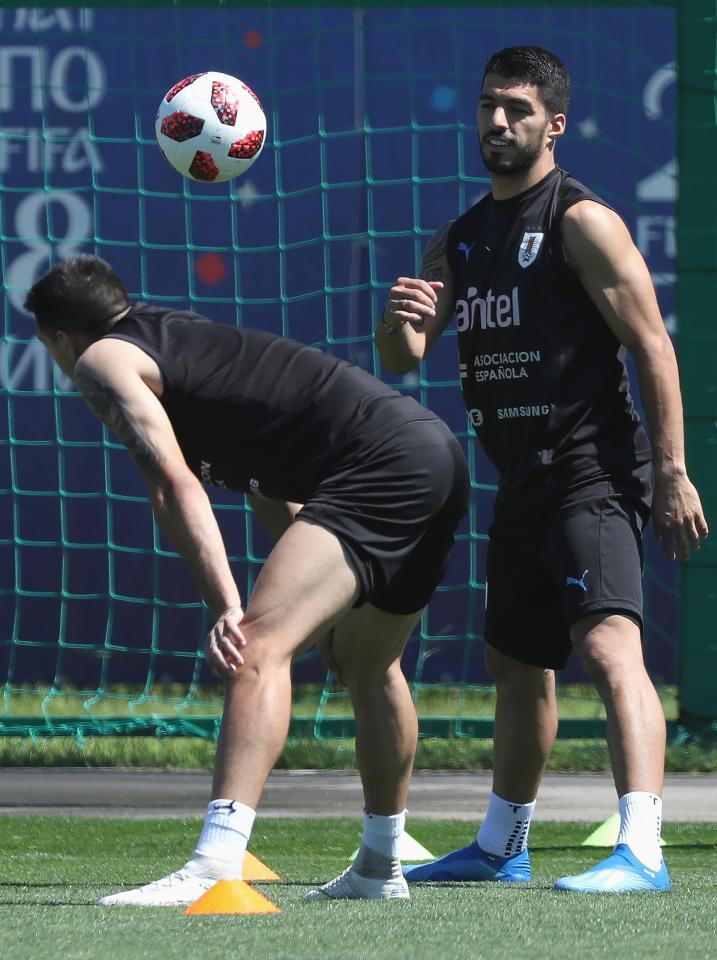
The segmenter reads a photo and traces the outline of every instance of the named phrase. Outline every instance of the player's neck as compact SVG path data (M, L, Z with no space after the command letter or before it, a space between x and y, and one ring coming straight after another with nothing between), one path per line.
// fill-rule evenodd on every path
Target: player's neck
M553 152L545 154L537 160L535 164L528 169L515 174L509 175L492 174L492 194L494 199L498 201L510 199L528 190L546 177L556 166Z

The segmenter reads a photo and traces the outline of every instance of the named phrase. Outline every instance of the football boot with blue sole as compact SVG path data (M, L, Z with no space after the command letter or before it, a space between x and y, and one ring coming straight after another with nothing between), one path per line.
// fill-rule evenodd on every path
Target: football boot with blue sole
M611 856L581 874L563 877L554 884L554 889L580 893L621 893L670 891L671 886L668 872L664 860L658 871L652 871L637 859L626 844L618 844Z
M429 863L403 866L403 874L409 883L439 881L493 881L510 883L531 881L531 867L528 849L510 857L506 857L488 853L481 848L476 841L468 846L450 853L441 858Z

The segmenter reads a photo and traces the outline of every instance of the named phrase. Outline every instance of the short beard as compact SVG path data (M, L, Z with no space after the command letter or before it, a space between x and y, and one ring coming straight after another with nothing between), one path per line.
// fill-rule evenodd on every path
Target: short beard
M479 140L479 147L483 161L487 169L491 173L504 176L512 176L524 173L533 166L541 154L543 145L537 144L531 147L527 147L514 154L512 159L505 158L499 155L495 157L487 154Z

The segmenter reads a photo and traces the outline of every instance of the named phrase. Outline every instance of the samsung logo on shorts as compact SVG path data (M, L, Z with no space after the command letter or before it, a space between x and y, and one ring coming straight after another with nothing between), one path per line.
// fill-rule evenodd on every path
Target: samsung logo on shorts
M547 415L550 411L550 406L546 404L541 405L519 406L514 407L500 408L497 409L497 416L499 420L522 418Z

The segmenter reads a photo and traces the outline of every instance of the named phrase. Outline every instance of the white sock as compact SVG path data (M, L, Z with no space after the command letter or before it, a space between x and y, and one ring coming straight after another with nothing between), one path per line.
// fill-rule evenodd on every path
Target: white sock
M206 864L215 861L223 861L231 871L235 878L241 878L241 870L246 849L256 814L255 810L237 801L217 799L209 803L205 817L204 825L192 859L187 866L191 869L194 866L202 868L199 872L206 873Z
M625 843L640 862L653 871L659 870L663 860L660 845L662 810L662 799L653 793L642 791L635 791L626 794L619 798L618 805L621 821L617 844Z
M400 838L404 830L406 817L406 811L394 815L386 816L376 815L365 809L364 814L364 827L362 841L362 846L366 846L376 852L393 859L398 859L398 847Z
M482 849L489 853L506 857L516 855L527 847L530 824L537 802L518 804L502 799L491 791L487 813L476 837L477 842Z

